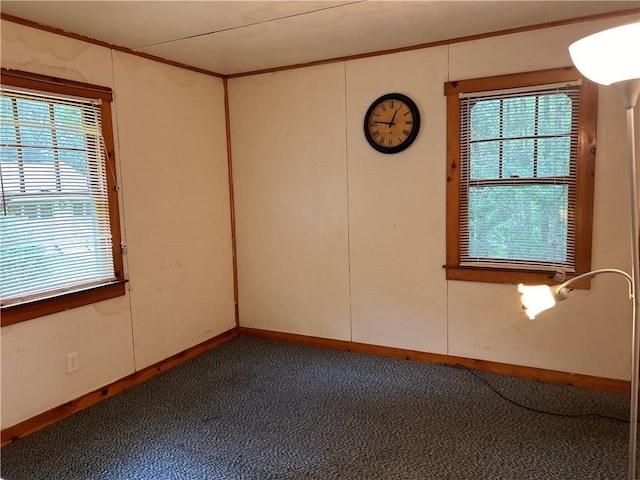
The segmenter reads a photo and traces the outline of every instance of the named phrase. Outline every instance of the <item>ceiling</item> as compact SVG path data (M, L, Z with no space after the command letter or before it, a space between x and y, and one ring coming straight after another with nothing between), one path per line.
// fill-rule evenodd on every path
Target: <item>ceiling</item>
M640 7L640 1L581 1L577 0L555 1L538 0L530 1L345 0L263 1L244 0L222 1L50 1L1 0L0 10L4 13L144 53L225 75L234 74L410 46L519 27L636 8Z

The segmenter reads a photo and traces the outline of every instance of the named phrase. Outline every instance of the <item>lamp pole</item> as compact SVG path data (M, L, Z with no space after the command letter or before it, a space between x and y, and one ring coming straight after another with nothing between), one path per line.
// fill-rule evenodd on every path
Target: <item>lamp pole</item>
M621 99L626 110L627 142L627 158L629 170L629 186L632 295L633 304L632 311L633 318L632 327L632 349L629 448L629 480L635 480L637 446L638 388L640 364L640 326L638 316L640 297L640 266L639 261L638 202L634 121L634 108L640 93L640 54L638 50L640 43L640 22L636 22L602 31L580 39L569 46L569 51L573 62L585 77L601 85L614 87Z
M638 204L637 175L635 147L634 108L640 92L640 79L634 79L612 84L623 101L626 112L627 140L627 157L629 172L629 188L631 240L631 270L633 297L632 352L630 409L629 454L629 480L635 480L637 445L638 399L638 384L640 372L640 325L638 316L640 301L640 267L638 219L639 211Z

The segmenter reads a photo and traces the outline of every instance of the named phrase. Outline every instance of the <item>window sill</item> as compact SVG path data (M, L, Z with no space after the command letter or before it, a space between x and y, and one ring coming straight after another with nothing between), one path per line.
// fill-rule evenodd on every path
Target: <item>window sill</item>
M125 284L128 280L120 280L106 284L73 292L23 303L5 306L1 308L0 324L3 327L47 315L64 311L78 307L121 296L125 294Z
M562 283L554 280L555 271L540 271L475 267L450 266L444 265L447 280L471 281L476 282L494 283L517 284L521 283L525 284L536 285L546 284L552 286ZM582 289L590 289L590 279L586 279L575 284L571 288ZM579 273L567 273L567 279L580 275Z

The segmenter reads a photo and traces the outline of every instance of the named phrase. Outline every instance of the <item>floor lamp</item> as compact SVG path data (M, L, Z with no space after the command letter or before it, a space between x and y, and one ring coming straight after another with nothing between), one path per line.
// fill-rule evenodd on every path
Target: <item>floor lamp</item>
M638 196L636 182L635 135L634 126L634 108L640 93L640 23L634 23L600 32L586 37L572 44L569 48L572 61L580 72L587 78L599 84L612 87L618 92L626 111L627 137L627 157L629 168L629 185L631 248L631 274L615 269L607 269L595 270L571 279L556 287L540 286L530 287L519 285L523 305L530 319L542 311L552 307L559 301L568 298L570 284L585 278L605 273L620 274L626 278L630 287L630 296L633 301L631 387L629 449L629 462L628 466L629 480L635 480L637 443L638 399L638 387L640 364L640 326L638 317L640 298L639 292L640 284L638 215Z

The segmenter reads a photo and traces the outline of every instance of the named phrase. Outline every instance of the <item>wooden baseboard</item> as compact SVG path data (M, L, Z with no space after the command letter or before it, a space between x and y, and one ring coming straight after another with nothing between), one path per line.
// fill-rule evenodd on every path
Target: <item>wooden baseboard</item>
M349 351L410 360L449 365L461 365L474 369L550 383L569 385L625 394L630 394L630 382L621 380L528 367L440 354L317 337L241 327L234 328L195 346L64 404L35 416L1 431L1 443L2 447L101 401L143 382L239 335L318 347Z
M517 377L536 380L547 383L562 384L630 395L630 382L622 380L529 367L441 354L432 353L346 341L242 327L239 327L239 335L333 349L349 351L424 362L451 365L461 365L473 369Z
M42 413L10 427L1 430L1 448L15 441L73 414L145 381L162 372L166 371L219 345L237 336L238 332L236 327L201 343L161 361L71 401Z

